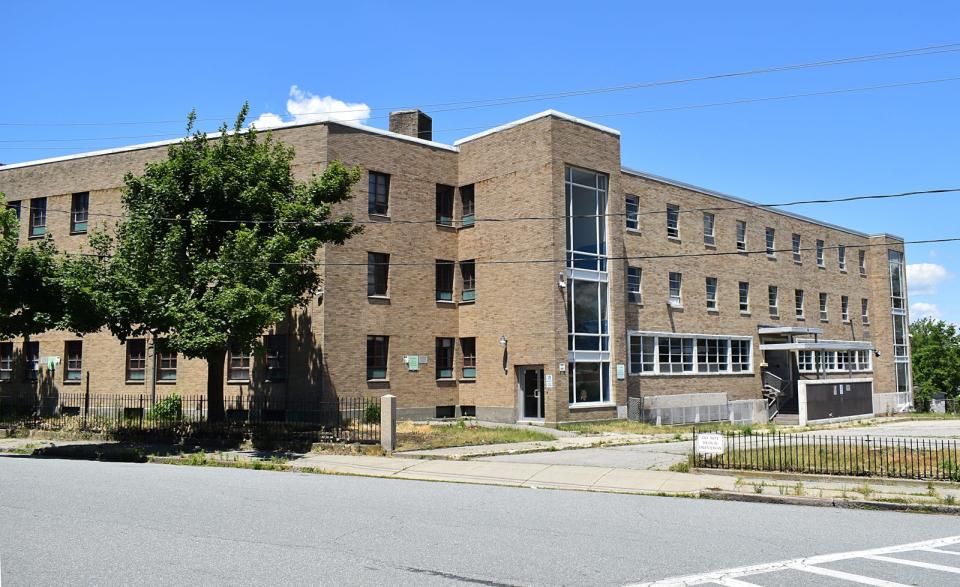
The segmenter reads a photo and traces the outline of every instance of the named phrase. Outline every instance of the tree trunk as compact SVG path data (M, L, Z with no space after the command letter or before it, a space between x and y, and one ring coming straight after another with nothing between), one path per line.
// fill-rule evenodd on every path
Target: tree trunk
M223 390L224 384L225 352L221 351L214 351L206 357L207 365L207 392L208 408L207 406L208 421L213 422L221 422L225 419Z

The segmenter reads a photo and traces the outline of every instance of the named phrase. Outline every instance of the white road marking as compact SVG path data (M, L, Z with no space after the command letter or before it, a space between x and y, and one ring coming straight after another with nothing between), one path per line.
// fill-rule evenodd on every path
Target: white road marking
M728 578L726 579L722 579L716 582L726 587L762 587L753 583L749 583L738 579Z
M903 584L850 573L815 566L798 564L788 567L800 571L838 579L878 587L910 587Z
M878 555L870 555L863 558L909 566L957 574L960 574L960 568L956 567L924 562Z
M819 555L803 558L751 565L709 572L701 574L674 577L654 582L635 583L628 587L657 587L678 586L682 587L710 583L727 584L723 581L735 580L742 577L800 567L805 571L813 573L807 567L836 561L860 558L881 557L887 554L916 550L928 550L960 543L960 535L943 538L865 550ZM860 583L874 585L898 585L869 577L851 574L852 577L858 577ZM960 574L960 568L933 565L933 567L944 567ZM904 559L889 559L894 562L902 562ZM818 571L828 570L817 567Z
M926 551L941 554L947 554L951 555L960 556L960 551L954 551L946 550L935 548L928 548L923 550Z

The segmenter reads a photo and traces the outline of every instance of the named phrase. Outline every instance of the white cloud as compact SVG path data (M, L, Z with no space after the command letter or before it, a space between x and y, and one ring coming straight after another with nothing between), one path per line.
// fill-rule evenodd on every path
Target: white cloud
M941 265L933 263L918 263L916 264L908 264L906 268L908 288L912 295L930 295L935 293L937 286L946 279L949 275L945 267Z
M335 121L363 123L370 117L370 107L364 103L350 103L327 96L322 97L302 90L294 84L290 89L286 107L288 115L293 118L289 122L302 123L331 120ZM261 130L281 125L283 121L281 115L269 112L260 115L251 125Z
M936 319L940 318L941 314L940 310L936 304L921 302L915 302L910 305L911 317L913 321L928 317Z

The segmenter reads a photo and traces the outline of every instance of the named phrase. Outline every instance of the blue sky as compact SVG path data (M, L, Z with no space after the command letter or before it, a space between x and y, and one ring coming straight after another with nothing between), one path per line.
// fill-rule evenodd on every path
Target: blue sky
M386 108L555 92L688 77L960 42L960 6L949 2L805 2L791 8L768 2L603 3L433 2L375 3L356 1L347 3L159 2L100 2L80 9L73 3L7 2L4 7L3 72L0 76L0 123L32 123L25 126L0 126L0 161L8 163L178 136L187 112L196 107L201 118L226 119L248 99L254 116L342 108L336 101L372 107L367 124L384 127ZM709 108L600 118L596 121L622 130L623 164L762 202L960 187L960 118L957 114L960 80L920 86ZM445 130L493 126L552 107L582 117L659 108L955 77L960 76L960 51L927 56L479 108L432 111L436 140L451 142L476 130ZM794 211L868 232L888 232L912 239L960 236L960 195L951 194L880 201L795 207ZM914 318L927 311L959 323L960 244L908 246Z

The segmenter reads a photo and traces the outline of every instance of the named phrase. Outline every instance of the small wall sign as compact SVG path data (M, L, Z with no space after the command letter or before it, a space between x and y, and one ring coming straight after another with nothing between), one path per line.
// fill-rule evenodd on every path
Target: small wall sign
M705 455L724 455L725 443L723 435L719 433L703 433L696 436L695 450L696 454Z
M545 377L545 388L546 388L550 389L554 387L553 375L551 374L546 374Z
M625 372L625 365L623 364L617 364L616 367L616 376L618 380L624 380L626 375Z

